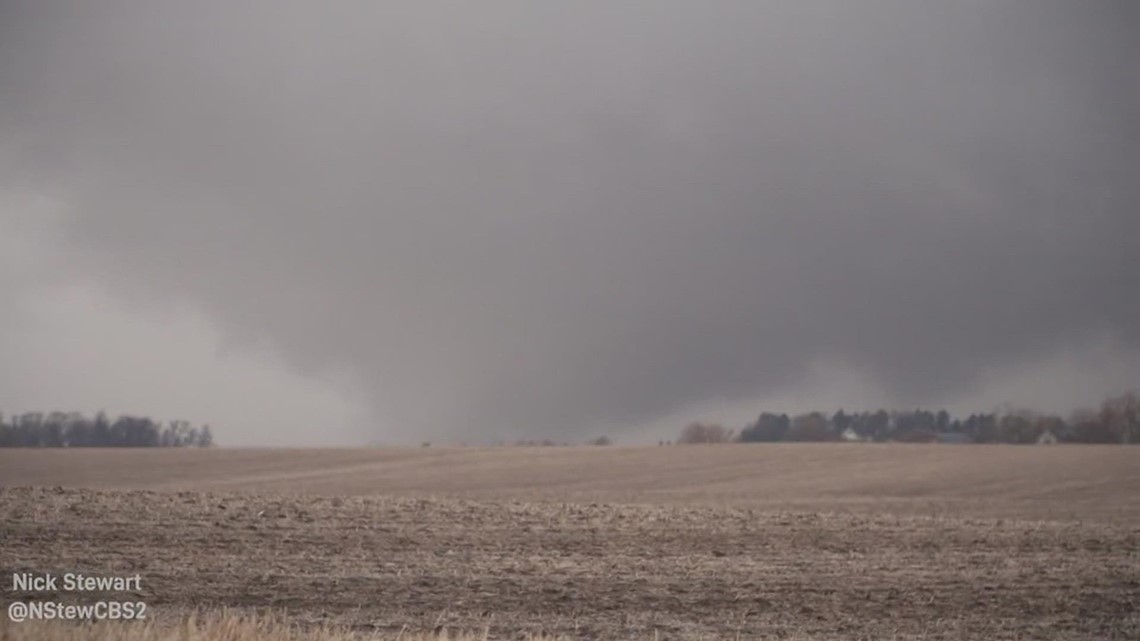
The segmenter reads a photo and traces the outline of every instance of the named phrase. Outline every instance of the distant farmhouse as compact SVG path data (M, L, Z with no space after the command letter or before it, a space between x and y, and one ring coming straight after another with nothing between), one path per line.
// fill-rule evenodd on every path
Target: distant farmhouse
M1054 445L1059 443L1060 441L1058 437L1052 429L1045 429L1036 440L1036 444L1041 445Z

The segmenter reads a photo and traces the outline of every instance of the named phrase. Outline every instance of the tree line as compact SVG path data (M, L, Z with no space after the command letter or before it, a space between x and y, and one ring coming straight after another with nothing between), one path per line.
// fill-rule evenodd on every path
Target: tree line
M685 444L741 442L820 442L824 441L994 443L1029 444L1041 442L1102 443L1140 443L1140 398L1135 391L1107 399L1097 409L1078 410L1067 417L1027 410L972 414L964 419L951 416L946 410L877 411L848 413L841 409L830 416L819 411L793 415L765 412L738 431L717 424L691 423L682 430L676 443Z
M213 445L213 436L209 425L194 428L187 421L174 420L163 423L146 417L122 416L112 420L102 411L92 418L76 412L29 412L6 419L0 413L0 447L209 447Z

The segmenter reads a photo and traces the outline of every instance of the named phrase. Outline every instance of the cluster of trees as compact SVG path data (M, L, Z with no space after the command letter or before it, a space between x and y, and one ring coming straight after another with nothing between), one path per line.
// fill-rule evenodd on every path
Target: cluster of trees
M1098 410L1080 410L1065 418L1056 415L1027 411L973 414L964 419L952 417L946 410L885 411L846 413L842 409L829 416L819 412L811 412L794 416L766 412L738 432L714 424L692 423L683 429L677 441L684 444L705 443L804 441L837 441L841 440L923 442L946 440L961 442L1029 444L1037 442L1043 434L1050 434L1059 441L1079 443L1140 443L1140 398L1135 391L1106 399Z
M176 420L164 424L145 417L123 416L110 420L102 411L92 419L76 412L30 412L6 419L0 414L0 447L184 447L189 446L208 447L213 445L213 437L209 426L193 427L186 421Z

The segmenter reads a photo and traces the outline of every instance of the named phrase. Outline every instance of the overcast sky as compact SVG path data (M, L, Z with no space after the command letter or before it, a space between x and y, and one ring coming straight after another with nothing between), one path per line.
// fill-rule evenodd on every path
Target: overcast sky
M668 438L690 419L744 422L764 410L945 406L963 412L1006 404L1064 411L1140 384L1140 4L1126 0L671 2L75 2L0 2L0 411L99 409L212 424L222 444L332 444L537 437Z

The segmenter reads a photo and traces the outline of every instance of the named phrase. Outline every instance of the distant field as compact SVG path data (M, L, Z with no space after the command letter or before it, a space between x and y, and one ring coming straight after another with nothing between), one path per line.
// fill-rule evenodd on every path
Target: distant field
M722 505L768 509L1064 520L1079 519L1140 525L1140 446L979 446L875 444L735 444L718 446L511 448L212 449L62 450L0 450L0 486L31 485L107 489L234 491L336 495L439 496L476 499Z
M89 638L200 641L354 636L376 639L444 638L445 631L519 641L547 634L570 639L714 639L1135 640L1140 633L1140 447L784 445L728 446L306 450L6 450L0 458L0 579L15 571L142 575L143 589L128 598L146 601L155 617L150 627L29 626L0 622L0 639L76 641ZM218 612L225 607L240 615L267 613L297 631L225 623L189 631L184 616L191 611ZM4 584L2 600L75 599L73 594L13 593Z

